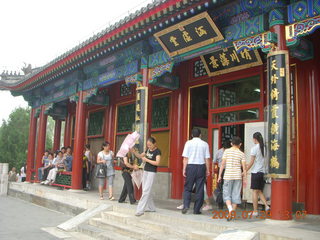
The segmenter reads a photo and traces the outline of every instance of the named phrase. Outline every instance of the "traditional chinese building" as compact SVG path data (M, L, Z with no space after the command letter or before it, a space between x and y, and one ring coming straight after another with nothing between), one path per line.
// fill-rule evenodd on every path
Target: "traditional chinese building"
M243 150L249 158L253 132L260 131L267 141L267 157L269 164L269 173L272 178L271 189L272 219L287 219L293 209L304 209L310 214L320 214L320 160L317 154L320 147L320 67L319 63L320 49L320 0L261 0L238 0L234 1L220 0L163 0L156 1L128 16L35 71L14 81L0 80L0 89L10 90L13 95L22 95L32 108L31 112L28 154L28 181L32 181L41 163L41 158L45 148L57 149L61 145L74 147L73 170L62 185L70 185L74 189L81 189L82 156L85 143L90 143L94 154L98 152L103 141L108 140L116 152L127 134L135 130L141 132L140 149L144 149L146 137L150 135L155 137L162 152L161 164L155 185L157 197L181 199L183 190L182 161L181 156L184 144L190 137L190 131L194 126L202 129L202 138L208 141L213 156L223 142L228 141L236 134L244 140ZM45 146L46 124L49 115L56 121L54 146ZM214 181L209 176L207 189L211 194ZM244 199L250 200L250 191L244 188ZM116 183L121 185L120 171L117 171ZM64 143L59 142L61 131L64 131ZM62 121L66 127L61 129Z

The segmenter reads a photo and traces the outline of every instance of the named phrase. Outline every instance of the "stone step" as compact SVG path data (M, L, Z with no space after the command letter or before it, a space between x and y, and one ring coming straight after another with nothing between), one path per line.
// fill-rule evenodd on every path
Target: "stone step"
M121 235L113 231L107 231L98 227L87 224L80 224L82 225L78 226L78 233L79 233L88 237L82 239L94 239L113 240L120 240L118 239L125 240L133 240L136 238L133 238Z
M231 228L227 226L227 225L219 223L215 223L214 220L211 222L205 221L208 219L203 219L207 216L201 216L200 215L198 219L193 219L193 216L187 215L183 215L180 213L172 213L152 212L154 213L149 213L148 212L147 217L156 222L164 223L170 225L175 226L178 224L179 227L188 229L191 227L194 229L199 229L197 230L215 233L219 233L227 230Z
M120 222L123 223L127 223L128 219L133 218L137 218L133 215L130 215L119 212L111 211L105 211L101 213L101 218L104 219L108 219L114 221Z
M141 227L144 229L149 230L152 232L156 232L162 234L170 234L179 238L180 239L187 239L188 237L188 231L189 230L180 228L176 225L170 225L153 221L147 218L141 218L141 216L138 220L135 218L128 219L127 224L139 227Z
M197 219L193 219L193 216L189 215L182 215L180 211L175 212L171 211L160 209L158 211L150 213L151 212L147 212L142 216L138 219L150 219L150 222L155 222L160 224L164 224L168 226L173 226L175 231L177 226L181 229L187 229L189 232L193 230L198 230L215 234L231 229L226 225L221 223L215 223L213 219L211 223L205 220L206 216L201 216L197 217L204 220L202 221ZM135 209L130 206L120 205L122 206L116 205L118 206L113 206L113 211L121 214L125 214L126 216L130 216L130 214L135 215Z
M96 238L99 234L104 233L104 230L94 226L90 225L86 223L82 223L84 224L80 224L77 228L77 230L80 234L81 233L85 234L90 237Z
M110 232L105 232L98 235L98 239L105 240L137 240L136 238L128 237L114 232L108 231Z
M142 228L143 226L139 227L128 224L115 222L108 219L97 218L93 218L89 220L89 224L99 228L107 231L114 232L123 236L141 240L160 240L164 239L164 235L166 240L181 240L181 238L174 236L166 234L166 235L161 234L148 230Z
M212 240L216 238L219 234L217 233L210 233L203 231L192 231L189 235L189 239L196 240Z
M122 213L130 215L134 215L136 212L137 205L121 204L117 204L119 205L114 205L113 207L113 211L116 212Z
M83 233L77 232L68 232L69 237L66 239L71 240L95 240L96 238L91 237L88 235Z

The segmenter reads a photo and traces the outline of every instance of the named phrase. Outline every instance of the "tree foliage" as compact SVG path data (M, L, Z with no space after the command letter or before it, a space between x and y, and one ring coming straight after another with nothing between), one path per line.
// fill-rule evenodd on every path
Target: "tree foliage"
M29 130L30 112L30 108L20 108L22 107L14 109L9 116L8 120L2 120L2 124L0 128L0 163L9 163L9 169L15 166L19 172L22 166L26 163L27 157ZM52 148L53 140L54 120L50 117L48 117L47 129L46 140L46 147L50 149Z
M17 108L10 114L8 120L3 120L0 129L0 162L5 163L9 163L9 169L15 167L20 170L24 163L25 165L26 160L28 145L29 124L29 120L30 110L27 108Z

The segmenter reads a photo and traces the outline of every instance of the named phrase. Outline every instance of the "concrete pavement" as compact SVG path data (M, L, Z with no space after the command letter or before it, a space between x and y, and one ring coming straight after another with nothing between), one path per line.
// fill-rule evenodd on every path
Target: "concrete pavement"
M59 239L55 237L40 229L42 228L55 226L71 218L72 217L43 207L38 206L29 202L23 201L19 199L7 196L9 197L0 197L0 239L7 240L16 240L14 239L32 240Z

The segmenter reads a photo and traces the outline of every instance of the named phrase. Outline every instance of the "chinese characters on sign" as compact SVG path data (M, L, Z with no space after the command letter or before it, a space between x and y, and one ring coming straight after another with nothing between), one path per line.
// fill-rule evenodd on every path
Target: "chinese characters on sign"
M273 52L268 55L268 67L269 101L269 111L268 132L269 136L268 155L270 160L269 167L269 173L277 177L289 178L290 174L289 170L290 152L290 129L288 125L290 123L290 119L288 119L290 115L288 112L290 108L289 105L289 99L288 97L290 94L288 85L289 83L287 78L289 77L287 73L288 67L288 58L287 51L279 51L277 52Z
M146 146L146 135L147 125L146 127L147 121L146 122L147 112L147 106L148 88L146 87L141 86L141 82L137 82L136 97L136 106L135 127L135 131L136 131L140 134L139 143L139 151L144 151L144 146Z
M157 33L154 35L163 48L167 53L171 57L204 46L223 39L222 35L211 18L207 12L205 12L193 17L188 19Z
M246 49L243 50L238 54L233 46L228 48L219 50L205 55L201 57L209 76L214 76L239 70L255 66L261 65L262 63L260 56L257 50L250 51Z

